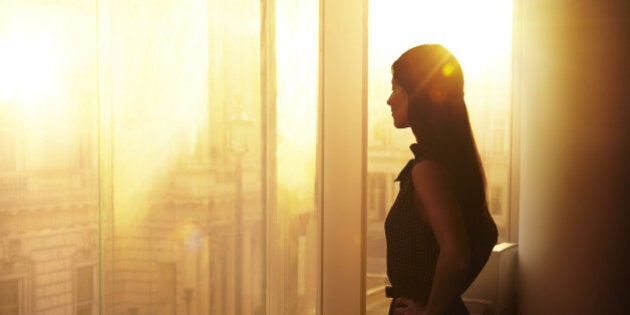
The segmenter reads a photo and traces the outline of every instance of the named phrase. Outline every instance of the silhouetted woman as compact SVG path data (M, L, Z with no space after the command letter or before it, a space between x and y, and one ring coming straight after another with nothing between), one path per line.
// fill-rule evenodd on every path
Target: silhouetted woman
M392 92L387 102L391 109L395 128L410 127L417 141L409 147L415 156L403 169L396 180L400 182L400 191L386 219L385 228L387 243L387 271L391 287L387 287L387 295L393 299L389 314L469 314L460 297L484 266L497 240L496 226L488 211L486 199L484 173L471 129L463 94L463 74L458 61L449 51L440 45L420 45L407 50L392 65Z

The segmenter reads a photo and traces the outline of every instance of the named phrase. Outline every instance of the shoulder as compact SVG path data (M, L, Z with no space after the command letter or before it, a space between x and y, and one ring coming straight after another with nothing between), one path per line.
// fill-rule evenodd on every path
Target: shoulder
M444 189L450 189L450 177L446 169L439 163L431 159L424 159L419 161L413 166L412 173L413 182L417 189L423 190Z

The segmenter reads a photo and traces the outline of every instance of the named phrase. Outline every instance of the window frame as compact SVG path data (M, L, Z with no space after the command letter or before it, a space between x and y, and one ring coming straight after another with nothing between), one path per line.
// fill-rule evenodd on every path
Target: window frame
M27 314L31 311L30 298L30 290L27 279L29 278L26 273L20 272L21 273L9 274L6 276L0 277L0 282L17 280L18 292L18 314Z
M321 0L320 46L321 52L321 99L319 125L318 172L322 225L321 314L365 314L366 229L367 132L367 0L349 0L345 1Z

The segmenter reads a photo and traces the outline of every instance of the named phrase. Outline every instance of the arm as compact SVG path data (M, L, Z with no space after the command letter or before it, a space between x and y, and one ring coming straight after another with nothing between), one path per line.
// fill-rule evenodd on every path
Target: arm
M466 273L471 257L471 251L461 211L445 172L437 163L429 160L424 160L415 165L412 172L412 176L416 192L426 210L427 216L434 233L440 249L430 295L426 309L426 314L444 314L457 298L462 294L462 288L466 278Z

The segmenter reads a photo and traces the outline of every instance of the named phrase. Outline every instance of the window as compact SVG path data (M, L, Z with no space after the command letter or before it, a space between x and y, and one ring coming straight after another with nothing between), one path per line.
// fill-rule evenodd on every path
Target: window
M176 266L172 263L158 263L156 276L157 278L157 297L156 301L158 314L162 314L166 315L171 314L176 314L176 297L177 293L176 286ZM188 297L184 300L188 306L190 295L185 293L190 292L185 290L184 294Z
M368 212L367 221L383 221L387 212L388 203L391 199L393 194L393 185L389 182L393 182L394 178L386 173L377 173L373 172L368 175L368 186L371 190L371 192L368 196Z
M100 197L111 201L111 206L103 209L111 216L113 224L108 232L115 249L103 254L116 262L104 266L106 274L113 276L103 284L114 289L113 308L160 311L151 299L143 283L152 283L154 269L145 267L149 260L174 262L177 272L157 282L161 294L170 294L168 307L191 313L254 314L265 312L300 314L313 312L317 304L318 211L315 205L315 169L318 51L318 1L219 1L164 1L130 5L117 3L101 18L112 31L103 40L103 54L110 57L111 68L102 67L105 82L111 82L101 101L101 113L106 112L104 133L111 138L112 147L102 155L102 165L113 165L101 174L102 179L112 180L111 190Z
M440 43L449 49L459 60L463 68L465 80L465 97L475 137L486 173L488 201L490 209L499 229L499 241L508 241L510 218L509 204L511 155L511 66L512 2L499 0L469 1L419 1L413 0L397 1L396 5L384 0L369 0L368 97L368 173L370 178L376 178L374 174L386 172L390 176L382 177L383 184L370 179L367 195L380 194L383 186L392 184L394 177L412 156L407 146L415 141L409 130L394 130L386 101L390 93L391 63L408 48L425 43ZM384 286L383 282L370 285L370 276L385 275L384 253L377 244L384 242L383 218L368 215L368 288L368 313L382 313L387 306L382 291L372 296L378 296L370 301L370 293ZM396 194L387 195L387 212ZM368 214L380 211L368 208ZM377 206L373 202L368 206Z
M76 268L75 299L75 315L90 315L95 314L95 290L96 286L94 274L95 275L94 266L84 266Z
M316 161L319 82L319 1L197 0L116 1L106 0L51 1L39 0L20 1L0 0L0 146L5 154L0 155L0 227L6 237L23 240L23 257L33 257L33 295L24 301L27 311L63 310L80 314L110 313L149 314L184 312L195 314L309 314L317 312L320 276L320 217L316 199ZM2 314L15 310L14 282L2 282ZM89 255L101 254L100 265L80 266L67 263L76 251ZM99 244L85 244L84 232L99 230L102 238ZM73 288L72 295L62 288Z
M7 280L0 280L0 314L12 315L16 315L20 314L20 295L19 288L20 288L18 279L11 279Z

